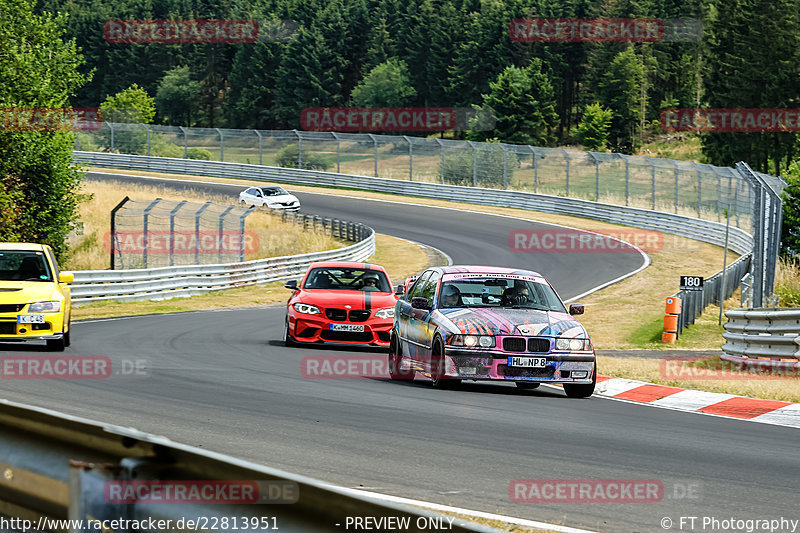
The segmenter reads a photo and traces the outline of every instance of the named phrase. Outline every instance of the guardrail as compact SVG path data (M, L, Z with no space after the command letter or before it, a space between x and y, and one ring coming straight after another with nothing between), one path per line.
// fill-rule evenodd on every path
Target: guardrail
M409 520L406 531L417 532L444 529L458 533L472 531L491 533L497 530L458 519L448 518L429 511L380 500L312 479L174 442L168 439L125 428L61 414L0 399L0 511L30 522L24 527L21 522L11 528L16 530L65 531L72 533L90 533L100 531L99 527L89 527L88 520L145 521L171 520L170 527L125 525L102 527L122 533L137 531L239 531L243 530L323 533L344 529L348 517L401 517ZM163 488L144 495L140 488L132 494L126 490L116 495L112 487L139 487L143 485ZM83 527L46 525L45 519L83 520ZM202 520L206 519L206 527L176 526L179 520ZM213 491L231 485L248 488L251 492ZM115 503L119 497L138 496L136 503ZM196 494L176 490L181 487L204 487Z
M219 290L292 278L303 274L312 262L332 260L353 261L364 261L375 253L375 234L373 229L361 224L316 216L284 213L284 218L292 218L308 228L328 231L334 236L357 242L344 248L320 252L222 264L163 267L145 269L76 271L71 290L72 300L75 305L96 301L110 300L125 301L172 298L178 296L191 296Z
M732 309L725 313L728 318L723 335L726 341L722 347L723 353L720 358L748 367L764 367L800 370L800 309L796 308L779 309L775 308L759 308L757 309Z

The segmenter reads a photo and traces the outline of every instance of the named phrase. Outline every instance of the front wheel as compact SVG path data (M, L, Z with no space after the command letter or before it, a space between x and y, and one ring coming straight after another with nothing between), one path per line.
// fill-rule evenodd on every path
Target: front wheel
M461 380L447 377L446 372L446 358L440 344L437 342L433 347L431 363L433 367L431 371L432 384L434 388L441 389L454 389L459 387Z
M63 337L59 339L52 339L46 341L47 345L47 349L50 351L58 351L56 352L64 351L66 346L65 338Z
M596 365L592 375L592 383L588 384L575 384L565 383L563 386L566 395L571 398L586 398L591 396L594 392L597 376Z
M396 336L392 333L388 357L389 375L392 380L409 381L414 381L416 371L413 370L404 370L401 368L402 358L402 354L399 341Z
M288 315L285 322L284 335L284 346L288 347L292 347L297 345L296 341L292 338L289 332L289 328Z

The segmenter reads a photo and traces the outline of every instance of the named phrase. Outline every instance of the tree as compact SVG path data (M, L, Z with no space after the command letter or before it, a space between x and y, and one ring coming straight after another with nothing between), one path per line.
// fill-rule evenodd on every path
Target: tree
M598 91L601 103L612 110L613 114L610 133L610 144L613 151L625 153L632 153L637 141L636 134L641 114L641 86L644 67L632 47L628 47L614 57L605 74L601 79Z
M110 127L102 129L103 144L110 149L112 145L117 152L129 154L143 154L145 150L147 134L145 129L139 125L144 124L150 124L155 115L155 106L154 99L148 95L146 91L135 84L115 95L107 97L100 107L104 122L110 122L124 125L115 125L113 133Z
M781 243L781 251L782 255L794 258L800 255L800 160L795 160L788 168L783 177L787 180L788 186L784 190L782 194L783 200L782 209L783 213Z
M583 117L579 125L574 132L574 136L583 146L586 150L593 151L601 151L605 150L613 115L612 111L604 108L597 102L586 107Z
M0 136L0 227L0 238L50 244L61 262L67 257L67 237L78 217L78 205L83 198L79 191L82 174L72 164L72 152L75 138L74 133L63 131L1 131ZM64 41L66 17L62 15L35 14L33 0L0 0L0 83L0 107L28 108L33 107L63 108L68 105L68 99L87 79L79 71L82 60L74 41Z
M357 107L401 107L409 105L416 95L415 89L411 86L409 74L405 62L395 59L389 60L373 68L369 73L353 90L351 94L352 104Z
M470 130L467 135L468 139L478 141L496 138L504 142L544 146L554 141L554 129L558 124L558 117L555 112L555 99L553 87L547 75L542 71L543 63L536 57L526 68L508 67L490 85L490 93L484 95L481 109L492 115L495 120L494 128L489 131Z
M201 90L201 86L199 82L191 79L191 73L189 67L181 66L169 70L159 84L154 102L165 124L191 126L192 111L196 106Z

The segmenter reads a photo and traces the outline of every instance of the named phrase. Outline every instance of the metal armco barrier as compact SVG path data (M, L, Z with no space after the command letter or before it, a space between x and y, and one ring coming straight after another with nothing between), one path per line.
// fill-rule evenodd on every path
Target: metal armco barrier
M722 359L749 366L794 369L800 369L800 309L796 308L779 309L773 308L761 308L757 309L732 309L725 313L728 318L723 335L726 341L722 348L723 352Z
M364 261L375 253L375 231L363 224L294 213L284 213L284 220L293 220L307 228L325 231L334 236L357 242L344 248L298 255L277 257L236 263L164 267L148 269L77 271L71 289L72 300L75 305L87 302L107 300L129 301L151 299L161 299L202 294L212 291L281 280L303 275L312 262L332 260L353 261Z
M287 533L324 533L343 530L348 516L401 517L410 521L404 531L416 532L440 529L423 526L438 523L454 533L473 531L490 533L498 530L422 510L351 493L316 480L185 445L129 428L119 427L52 412L45 409L0 400L0 513L32 521L31 531L40 523L43 531L67 531L71 533L96 533L99 529L87 527L87 520L171 520L170 527L141 528L115 527L116 533L135 533L139 531L203 531L201 527L175 527L179 520L209 519L205 530L242 531L244 519L259 524L258 531L275 530ZM203 491L201 502L108 503L113 494L110 486L133 481L146 483L161 482L191 484L201 480L207 486L225 486L225 480L256 484L258 498L265 497L272 503L219 503L217 493ZM45 519L64 520L83 520L83 530L73 526L45 528ZM283 488L282 497L268 489ZM259 521L266 517L269 528ZM161 492L160 497L167 498L169 493ZM215 519L219 525L211 529Z
M698 316L702 314L706 307L731 297L749 270L751 265L752 254L746 254L739 258L726 268L726 273L724 277L725 286L723 288L723 275L722 270L704 281L703 290L699 291L680 291L673 296L682 299L681 310L678 320L677 332L678 336L689 326L694 324Z

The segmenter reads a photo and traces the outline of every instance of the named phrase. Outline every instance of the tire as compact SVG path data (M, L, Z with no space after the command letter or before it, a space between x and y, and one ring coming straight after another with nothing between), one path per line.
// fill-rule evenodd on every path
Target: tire
M413 370L402 370L400 369L402 358L401 347L397 338L393 333L391 336L388 358L389 375L392 380L405 381L409 382L414 380L416 372Z
M445 377L445 363L446 361L443 350L438 340L434 344L432 354L432 363L431 376L433 388L446 390L458 388L461 382L461 379L453 379Z
M592 375L592 384L575 384L565 383L563 386L566 395L571 398L586 398L591 396L594 392L597 376L596 365Z
M532 390L538 388L541 384L536 382L520 381L516 381L515 384L517 388L524 390Z
M285 347L292 347L297 346L297 342L293 339L289 333L288 320L288 315L285 323L284 334L284 338L283 342Z
M67 324L67 329L64 333L64 343L65 347L69 347L71 344L71 321L72 320L68 319Z

